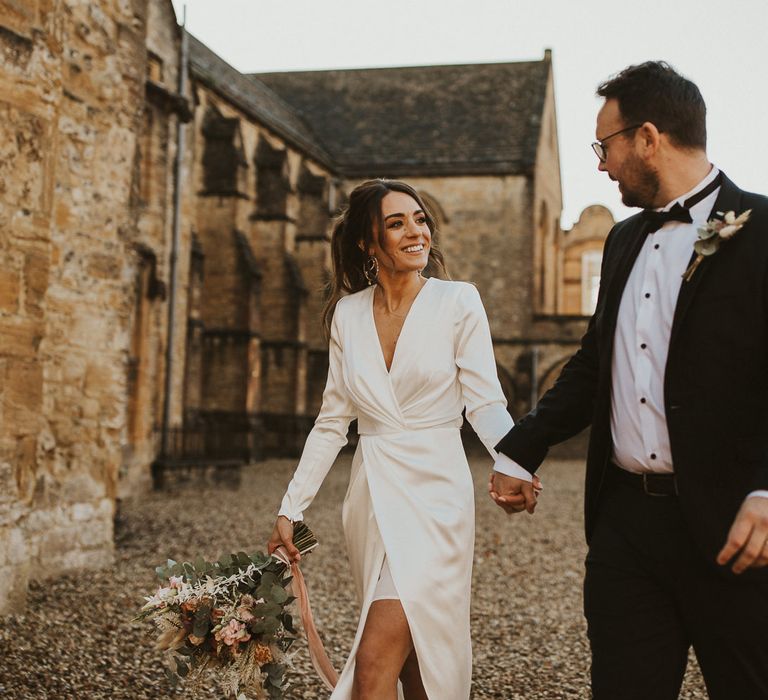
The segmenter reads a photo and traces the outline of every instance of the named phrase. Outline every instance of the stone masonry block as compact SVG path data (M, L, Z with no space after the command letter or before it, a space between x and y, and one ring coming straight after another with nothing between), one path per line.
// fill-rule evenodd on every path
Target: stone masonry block
M96 513L94 506L90 503L77 503L72 506L71 514L74 521L79 522L89 521L93 519Z
M0 269L0 312L15 314L18 310L20 290L20 276L18 271L10 269Z
M26 603L27 588L29 577L29 567L24 565L4 567L0 566L0 614L5 614L18 613L25 607Z
M44 332L42 322L35 320L0 317L0 336L3 340L2 345L2 354L7 357L30 359L35 357Z
M111 521L105 521L94 519L89 522L83 524L79 531L78 541L81 546L86 549L101 547L111 547L113 534L113 529Z
M27 548L24 536L20 527L7 527L0 529L0 567L11 565L15 565L24 561L28 558Z

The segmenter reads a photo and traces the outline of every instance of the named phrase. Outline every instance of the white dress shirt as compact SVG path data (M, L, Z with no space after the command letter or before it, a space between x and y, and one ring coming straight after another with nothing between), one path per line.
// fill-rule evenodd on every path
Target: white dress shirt
M711 213L719 192L718 188L690 208L692 223L668 222L653 234L649 234L635 262L624 289L619 308L612 361L611 428L613 443L613 462L632 473L674 473L664 403L664 378L673 318L683 274L690 262L699 227L705 224ZM531 473L501 453L494 466L495 471L530 481ZM690 191L670 202L659 211L666 211L700 191L718 176L719 171L714 165L707 176ZM756 491L748 495L768 496L768 491Z

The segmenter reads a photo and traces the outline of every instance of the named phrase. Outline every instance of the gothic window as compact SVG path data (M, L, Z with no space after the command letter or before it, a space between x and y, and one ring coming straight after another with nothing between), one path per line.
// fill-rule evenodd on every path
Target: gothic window
M147 61L147 79L148 79L156 83L163 83L164 68L162 59L152 52L148 52Z
M291 189L289 177L287 154L286 149L273 148L265 139L260 138L256 151L255 161L257 172L257 206L256 217L260 219L283 219L287 217L287 196Z
M128 360L128 438L130 443L135 445L146 438L151 424L147 403L150 387L147 368L151 305L149 292L155 259L149 255L141 254L135 289L135 300L130 352Z
M582 253L581 266L582 271L581 280L581 288L582 292L581 311L582 315L590 316L595 312L600 281L600 274L602 258L602 253L598 250L593 250Z
M231 195L240 193L238 188L240 169L248 166L243 153L238 119L224 117L215 107L211 106L207 109L202 126L202 132L204 139L204 146L202 160L204 194Z
M548 211L547 203L542 201L539 216L537 235L538 258L537 262L536 279L538 292L537 297L537 306L539 312L547 312L551 310L548 307L548 291L547 287L551 271L548 266L550 254Z
M127 385L128 395L128 438L130 443L134 445L148 438L153 427L152 422L153 415L158 415L152 406L152 395L159 399L161 392L153 391L151 379L151 364L153 355L151 319L155 300L164 300L166 296L166 288L164 282L157 277L157 258L153 250L142 244L136 244L135 248L138 255L138 264L135 282L135 296L128 367Z
M192 416L201 408L202 368L202 336L203 326L201 318L201 310L204 276L204 255L198 238L193 232L190 259L188 298L187 343L185 369L184 402L185 416Z
M308 169L306 165L302 165L298 180L297 187L299 195L299 212L297 226L297 236L304 238L321 238L325 235L328 222L327 205L325 197L326 193L326 179L321 175L315 175Z

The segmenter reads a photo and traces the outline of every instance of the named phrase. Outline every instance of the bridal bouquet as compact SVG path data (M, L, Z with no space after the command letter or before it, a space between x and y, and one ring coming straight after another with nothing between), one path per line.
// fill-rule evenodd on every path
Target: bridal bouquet
M156 572L164 583L154 595L146 597L146 602L135 620L150 620L157 631L156 647L165 653L169 676L200 681L208 671L217 671L233 695L242 698L245 691L255 698L283 698L286 653L296 638L292 618L286 607L296 599L285 590L292 580L291 571L283 559L258 552L250 555L240 551L212 563L198 557L194 563L169 560L165 566L157 567ZM316 547L317 541L309 528L301 521L294 528L294 543L302 555Z

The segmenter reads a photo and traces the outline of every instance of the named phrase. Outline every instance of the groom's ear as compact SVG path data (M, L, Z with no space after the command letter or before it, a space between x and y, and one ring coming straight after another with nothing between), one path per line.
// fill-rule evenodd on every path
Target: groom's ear
M646 158L651 157L657 154L661 145L662 139L662 134L653 122L645 121L637 131L637 142L641 151L641 155Z

